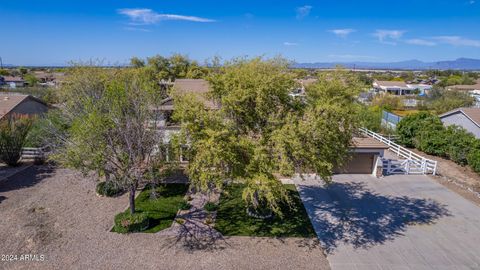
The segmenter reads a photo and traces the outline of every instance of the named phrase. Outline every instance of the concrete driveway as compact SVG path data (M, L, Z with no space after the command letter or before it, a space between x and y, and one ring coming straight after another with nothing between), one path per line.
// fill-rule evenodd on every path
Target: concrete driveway
M310 177L305 179L293 178L318 236L327 253L327 257L333 270L342 269L480 269L480 208L462 197L440 185L427 176L395 175L378 179L368 175L336 175L332 184L326 188L318 178Z

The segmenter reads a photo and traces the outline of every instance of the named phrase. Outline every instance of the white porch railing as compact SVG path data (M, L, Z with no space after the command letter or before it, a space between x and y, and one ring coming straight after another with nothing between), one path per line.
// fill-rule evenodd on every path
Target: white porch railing
M398 156L407 159L401 163L401 164L404 169L406 174L431 174L436 175L437 161L431 160L421 156L415 153L376 133L365 128L360 128L360 131L364 134L377 140L387 145L390 151L394 153ZM388 167L387 170L388 173Z

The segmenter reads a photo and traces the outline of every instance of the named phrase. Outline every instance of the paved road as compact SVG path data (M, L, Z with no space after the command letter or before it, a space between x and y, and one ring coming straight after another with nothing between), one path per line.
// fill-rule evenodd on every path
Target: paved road
M366 175L336 175L332 184L327 189L318 179L310 178L302 180L298 178L294 179L302 199L319 238L327 253L327 257L333 270L346 269L480 269L480 208L425 176L400 175L390 176L379 179Z

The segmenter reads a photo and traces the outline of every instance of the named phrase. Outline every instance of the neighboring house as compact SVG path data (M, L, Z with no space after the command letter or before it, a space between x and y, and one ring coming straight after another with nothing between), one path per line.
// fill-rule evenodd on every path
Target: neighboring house
M468 92L471 96L475 98L476 102L476 107L480 107L480 79L478 79L474 85L457 85L449 86L448 85L447 90L456 91L463 91Z
M26 82L25 81L24 79L20 77L4 76L2 82L4 84L11 88L24 87Z
M447 126L452 125L456 125L462 127L472 134L477 138L480 139L480 108L460 108L443 114L439 116L442 122Z
M351 150L353 154L352 158L341 168L334 169L336 173L364 174L377 174L377 163L380 157L383 157L384 151L388 146L372 138L366 137L354 137L352 143ZM209 86L208 82L202 79L177 79L173 85L174 91L178 93L193 94L202 101L207 109L217 110L221 106L208 98L206 95L209 90ZM175 103L174 98L170 97L163 100L161 105L156 109L162 112L160 120L156 127L165 134L165 143L168 143L172 135L180 131L180 126L171 119L171 115L175 109ZM180 162L188 162L181 157L180 157Z
M456 85L448 86L447 88L448 90L465 91L476 91L474 90L480 91L480 79L478 79L474 85Z
M51 72L39 71L35 71L33 75L35 76L38 81L40 85L48 86L52 86L51 87L60 85L63 82L65 77L65 73L59 72Z
M173 91L178 94L192 94L200 101L204 104L206 108L214 110L220 108L220 106L210 99L208 99L206 95L209 90L209 84L206 80L200 79L177 79L173 84ZM168 97L161 101L161 103L157 110L160 111L160 119L157 119L157 128L165 133L165 142L168 142L173 134L180 132L180 126L172 120L173 112L175 108L175 103L173 97Z
M382 92L391 94L396 95L409 95L416 94L423 95L432 89L432 85L422 84L408 84L404 82L400 81L373 81L373 88L378 92Z
M16 114L23 115L42 115L48 111L48 105L41 100L30 95L0 94L0 120Z
M373 87L376 91L381 92L387 93L395 95L407 95L413 93L412 89L408 88L407 84L405 82L399 81L374 81L373 83Z

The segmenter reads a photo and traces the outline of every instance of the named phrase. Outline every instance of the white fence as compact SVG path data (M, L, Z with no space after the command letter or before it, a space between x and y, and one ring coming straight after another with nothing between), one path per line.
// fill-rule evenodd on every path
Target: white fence
M364 128L359 128L364 134L377 140L387 145L388 145L390 151L394 153L400 157L407 159L400 164L399 164L405 172L407 174L431 174L436 175L437 161L431 160L423 157L413 152L378 134L374 132ZM387 168L387 170L395 173L398 167L394 168Z
M45 159L47 150L48 150L46 147L42 148L30 148L24 147L22 150L22 157L21 155L22 160L41 159Z

